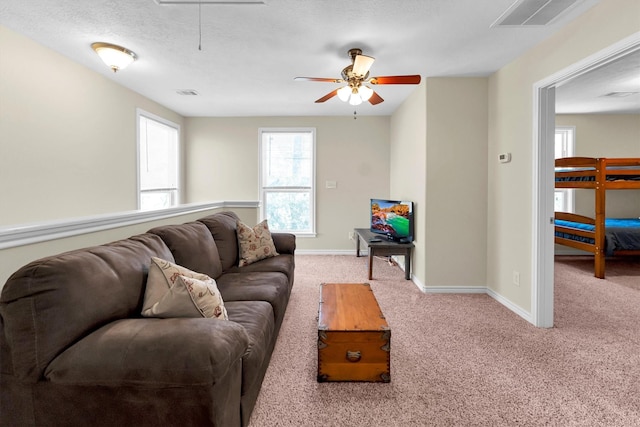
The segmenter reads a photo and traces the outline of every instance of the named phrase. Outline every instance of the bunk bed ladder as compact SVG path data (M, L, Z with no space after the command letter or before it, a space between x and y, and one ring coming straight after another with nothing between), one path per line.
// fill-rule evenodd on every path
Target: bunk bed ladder
M596 181L595 196L595 233L594 274L596 278L604 279L605 273L605 226L606 188L606 158L596 158L596 172L595 177Z

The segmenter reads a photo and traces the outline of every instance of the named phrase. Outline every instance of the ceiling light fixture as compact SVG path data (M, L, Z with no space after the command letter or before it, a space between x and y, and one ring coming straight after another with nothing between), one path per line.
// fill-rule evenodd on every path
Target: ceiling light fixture
M360 104L369 100L373 93L372 89L364 85L360 85L354 86L347 85L339 89L337 92L338 97L344 102L349 102L349 104L355 106Z
M97 42L91 45L92 49L97 53L104 63L112 69L114 73L125 68L137 59L137 55L133 52L123 47L109 43Z

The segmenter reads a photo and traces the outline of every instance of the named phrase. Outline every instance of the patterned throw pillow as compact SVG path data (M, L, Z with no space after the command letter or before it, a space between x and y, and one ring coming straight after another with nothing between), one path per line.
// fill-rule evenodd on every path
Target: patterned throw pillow
M159 317L163 318L178 317L199 317L216 318L224 320L228 320L227 312L221 295L217 287L215 280L204 274L198 273L162 259L152 257L146 285L142 315L146 317Z
M237 226L237 232L239 247L239 266L242 267L263 259L276 256L278 255L270 232L267 223L266 219L252 228L238 221Z

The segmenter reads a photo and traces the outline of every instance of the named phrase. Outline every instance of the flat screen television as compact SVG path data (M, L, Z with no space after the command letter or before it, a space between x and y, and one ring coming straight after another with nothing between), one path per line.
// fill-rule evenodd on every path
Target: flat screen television
M375 233L386 235L387 239L402 242L412 242L414 233L413 201L403 201L379 199L371 199L370 206L370 230Z

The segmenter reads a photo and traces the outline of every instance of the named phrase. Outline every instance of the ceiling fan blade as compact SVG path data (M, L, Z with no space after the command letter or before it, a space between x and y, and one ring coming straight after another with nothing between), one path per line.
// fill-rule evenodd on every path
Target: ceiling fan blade
M368 83L376 85L377 84L419 84L421 80L421 75L403 75L401 76L384 76L374 77L370 79Z
M337 83L341 83L344 81L341 79L327 78L307 77L295 77L294 80L299 81L307 81L326 82Z
M374 91L372 95L368 100L371 105L376 105L384 101L384 99L382 98Z
M355 75L364 77L367 74L375 59L375 58L364 55L356 55L354 61L352 70Z
M332 98L337 95L338 89L335 90L329 93L315 101L315 103L321 103L326 101Z

